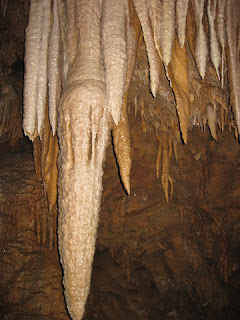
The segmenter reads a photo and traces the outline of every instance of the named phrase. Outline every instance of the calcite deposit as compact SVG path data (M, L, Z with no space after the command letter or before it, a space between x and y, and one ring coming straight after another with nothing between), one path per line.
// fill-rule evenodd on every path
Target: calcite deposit
M3 229L1 241L3 280L1 287L2 319L56 318L89 319L167 319L172 317L183 319L239 319L239 309L234 299L238 297L239 241L239 187L238 182L240 113L239 104L240 69L239 58L239 0L116 0L47 0L15 1L0 0L1 26L0 39L4 45L0 51L0 121L2 174L1 179L1 225ZM21 122L24 134L33 140L33 145L22 135ZM91 286L92 265L93 269L93 281Z

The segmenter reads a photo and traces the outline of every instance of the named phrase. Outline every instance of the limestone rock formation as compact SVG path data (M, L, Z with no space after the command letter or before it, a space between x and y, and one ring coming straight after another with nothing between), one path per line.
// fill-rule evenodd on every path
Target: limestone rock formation
M240 315L239 303L240 227L239 196L239 73L239 5L237 0L153 0L50 0L12 1L0 0L0 39L3 44L0 50L0 199L0 269L2 276L0 282L0 319L7 319L133 319L238 319ZM33 145L22 133L22 117L24 133L33 141Z

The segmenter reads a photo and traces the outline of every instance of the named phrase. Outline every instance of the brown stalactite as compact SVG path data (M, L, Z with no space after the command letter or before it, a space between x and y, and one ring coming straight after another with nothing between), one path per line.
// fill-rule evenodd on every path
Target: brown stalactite
M185 45L182 49L179 44L176 35L173 46L172 55L171 61L167 70L168 76L170 80L171 85L173 89L176 100L176 106L182 134L183 139L186 144L187 142L187 134L189 126L190 119L189 108L189 86L188 82L189 78L188 71L187 56L186 47Z
M56 135L53 136L48 116L48 112L46 112L42 135L42 140L38 137L34 139L33 144L34 158L35 168L36 174L39 180L42 181L48 204L49 211L50 217L56 218L57 200L57 184L58 176L57 161L59 149L58 148L58 139ZM52 246L56 244L56 237L53 230L55 226L50 226L49 245Z
M129 132L127 107L128 101L128 90L124 96L122 108L120 123L113 128L113 136L114 148L116 155L117 161L119 166L120 174L126 192L130 195L130 179L131 159L130 136Z

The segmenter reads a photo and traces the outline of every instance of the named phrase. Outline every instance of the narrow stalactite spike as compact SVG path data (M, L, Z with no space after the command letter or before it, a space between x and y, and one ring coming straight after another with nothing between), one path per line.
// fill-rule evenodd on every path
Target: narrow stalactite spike
M130 175L131 165L130 142L130 138L128 122L127 108L128 94L128 90L124 96L123 104L122 108L121 119L118 125L115 126L113 130L113 136L114 148L117 159L118 164L122 182L126 191L129 196L130 194Z
M130 2L128 1L127 11L128 23L127 21L126 35L127 41L126 39L127 47L127 69L126 74L125 91L126 93L129 89L130 85L133 73L134 73L135 64L136 56L139 45L139 40L141 36L142 32L141 25L134 6L132 1Z
M171 58L172 47L174 39L175 25L175 0L162 0L162 30L161 39L162 57L165 67L166 65L167 67L170 62Z
M176 0L176 18L177 30L178 40L181 48L183 48L184 44L185 44L186 32L186 21L187 17L188 5L189 0Z
M159 84L160 74L159 66L160 60L159 56L156 49L153 36L153 32L150 19L148 14L148 10L146 2L146 0L133 0L139 19L141 23L145 42L146 42L146 45L150 70L151 87L151 91L154 97L156 96Z
M147 0L147 4L152 25L153 31L154 43L160 58L162 59L161 39L162 19L161 20L162 5L162 1L156 0Z
M194 0L195 8L195 15L196 19L197 31L196 46L195 55L197 66L200 76L204 79L206 73L206 69L208 52L207 40L206 33L205 34L202 18L203 20L204 6L205 0Z
M211 59L214 66L215 67L218 78L220 81L219 66L220 68L221 59L221 55L217 38L215 27L216 8L217 0L213 0L211 1L209 0L207 10L209 23L210 31L210 47ZM211 3L212 1L213 3L213 4Z
M111 0L103 0L102 27L102 35L103 57L106 74L106 104L109 111L113 118L115 124L118 124L120 120L121 110L123 99L125 86L127 65L126 64L127 57L126 30L127 9L124 1L120 0L113 1Z
M53 3L53 19L50 37L49 42L48 68L48 78L49 100L49 117L53 135L56 133L57 125L57 107L59 102L61 91L61 61L60 53L61 55L60 48L60 27L59 22L58 1L54 0Z
M67 39L67 33L71 31L68 30L69 26L67 22L67 17L65 5L65 1L63 0L57 0L58 2L59 23L60 33L60 37L61 37L60 41L61 51L61 63L62 73L62 77L61 81L63 86L64 86L66 78L69 65L67 57L68 48Z
M217 140L216 125L216 113L215 109L212 104L208 104L206 107L206 113L208 124L212 137L216 140Z
M43 23L41 37L41 46L39 60L39 69L37 89L37 123L38 135L41 137L45 116L46 107L47 93L47 77L48 55L48 48L50 31L51 13L51 4L49 0L43 0Z
M218 0L217 6L218 4L217 13L217 33L222 52L221 53L221 83L222 89L224 86L224 67L225 55L226 35L225 13L225 10L226 0Z
M125 88L125 92L122 105L121 112L121 116L119 124L114 126L112 133L113 137L114 148L119 168L121 179L125 189L128 195L130 195L130 178L131 162L130 137L128 121L128 97L131 80L134 71L135 63L138 47L138 43L140 35L141 29L140 23L136 12L134 7L132 3L128 3L127 10L127 65ZM135 110L135 114L137 111L137 97L134 98Z
M40 35L42 31L43 4L43 3L36 0L32 0L30 3L30 9L28 26L26 30L25 49L25 64L24 87L24 105L23 128L24 132L32 141L37 135L36 128L37 112L36 108L37 102L37 84L38 80L39 64L41 43L41 39Z
M172 85L173 90L176 100L176 107L183 139L186 144L187 142L187 134L189 126L190 119L189 102L188 95L189 97L189 80L187 59L186 44L182 49L180 46L178 41L176 37L175 37L172 54L172 58L170 63L167 68L168 72L168 76Z

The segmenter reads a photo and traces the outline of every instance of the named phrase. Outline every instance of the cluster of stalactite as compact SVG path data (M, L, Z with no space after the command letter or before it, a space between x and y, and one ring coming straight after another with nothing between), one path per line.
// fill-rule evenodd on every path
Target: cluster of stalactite
M56 0L31 0L28 26L26 32L23 130L34 142L34 154L38 176L42 175L49 202L50 212L56 204L58 179L59 207L59 246L64 272L65 296L72 319L81 319L89 288L102 186L102 166L109 133L112 129L114 148L123 184L126 191L130 196L131 143L128 122L128 109L131 104L140 115L142 128L146 134L151 127L155 132L158 143L156 158L156 173L161 179L166 201L170 200L173 190L173 180L169 174L170 160L173 152L177 161L177 143L187 143L188 133L194 125L205 131L207 124L213 138L217 139L218 128L222 132L227 124L235 130L236 138L240 129L240 72L239 59L240 37L239 18L240 8L237 0L76 0L72 1ZM135 63L138 52L145 48L148 61L143 69ZM145 97L133 82L149 86L151 93ZM59 178L57 173L58 142L59 146ZM169 196L169 181L171 188Z

